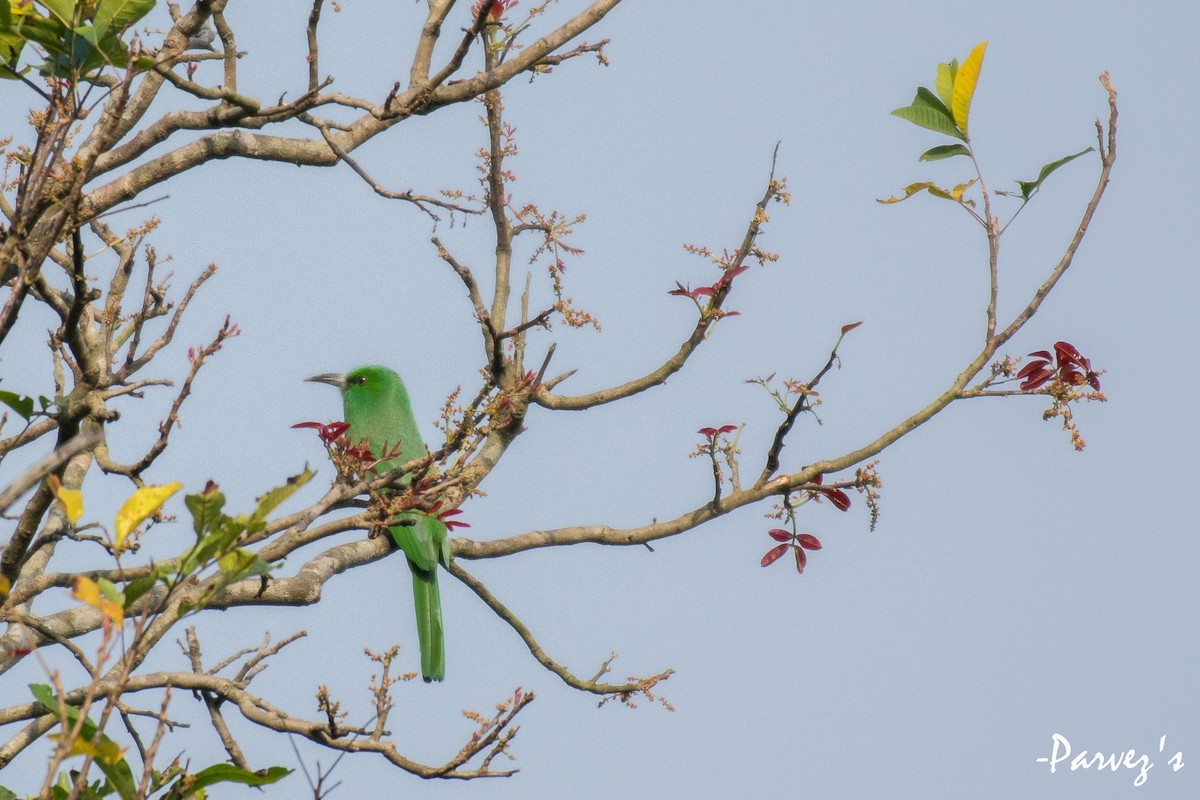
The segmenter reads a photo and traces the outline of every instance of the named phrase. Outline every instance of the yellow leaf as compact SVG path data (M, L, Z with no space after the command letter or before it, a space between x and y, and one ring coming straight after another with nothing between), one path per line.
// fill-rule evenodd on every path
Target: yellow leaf
M122 626L124 611L121 605L102 596L98 585L85 575L76 575L72 580L72 593L75 598L97 609L118 628Z
M0 575L0 602L6 600L11 590L11 585L8 578L6 576Z
M100 763L107 765L115 765L123 759L125 749L121 748L118 743L106 737L104 737L100 743L95 747L96 751L95 756Z
M966 135L968 131L968 117L972 99L980 73L985 51L988 43L985 41L978 44L959 67L955 76L952 97L951 110L955 124Z
M71 748L66 756L86 755L91 756L104 765L115 765L122 760L126 749L121 748L117 742L105 737L96 745L81 736L77 736L71 744ZM64 738L62 734L50 734L48 738L55 741L60 741Z
M116 544L119 549L128 534L148 517L160 508L165 501L183 486L179 481L160 486L145 486L137 490L122 506L117 513L114 520Z
M978 179L976 178L965 183L956 185L952 191L953 198L957 200L961 200L962 196L966 189L973 185Z
M71 747L65 756L70 757L78 755L87 755L95 757L95 749L90 742L86 741L83 737L79 736L71 743ZM48 738L57 742L63 740L64 734L50 734Z
M63 488L57 475L51 475L48 479L49 486L57 499L61 502L65 514L72 525L76 524L83 514L83 498L80 490Z

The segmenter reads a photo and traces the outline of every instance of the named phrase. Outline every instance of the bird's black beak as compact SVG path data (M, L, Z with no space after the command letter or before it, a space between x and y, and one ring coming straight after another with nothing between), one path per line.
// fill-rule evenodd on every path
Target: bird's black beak
M312 376L304 380L307 382L316 382L328 384L336 387L340 390L344 390L347 386L345 375L334 373L325 373Z

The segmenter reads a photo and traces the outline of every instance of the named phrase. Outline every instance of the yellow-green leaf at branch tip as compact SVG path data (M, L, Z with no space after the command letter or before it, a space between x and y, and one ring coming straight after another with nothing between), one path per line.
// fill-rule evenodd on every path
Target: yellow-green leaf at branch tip
M64 513L72 525L76 524L83 514L83 498L80 490L63 488L57 475L50 475L47 481L52 492L62 505Z
M125 502L117 513L114 520L116 545L120 547L127 536L144 520L159 509L169 497L183 487L179 481L160 486L145 486L140 488Z
M951 192L953 199L957 200L961 202L962 196L966 189L973 185L978 179L971 179L970 181L955 186Z
M938 64L935 86L938 97L948 109L952 103L954 81L958 68L958 59L952 59L948 64Z
M980 73L985 51L987 46L987 40L976 45L957 71L954 77L951 106L951 110L955 124L968 136L968 121L970 106Z

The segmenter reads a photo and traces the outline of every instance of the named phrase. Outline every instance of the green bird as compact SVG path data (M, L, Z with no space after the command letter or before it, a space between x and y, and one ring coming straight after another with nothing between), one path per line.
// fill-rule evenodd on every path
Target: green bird
M427 454L426 448L418 430L404 383L396 372L386 367L371 365L357 368L346 374L320 374L306 380L329 384L339 388L342 394L345 420L352 445L365 441L376 458L392 453L398 442L398 455L378 464L377 469L381 474ZM435 516L413 511L400 516L406 523L389 528L393 541L405 553L412 575L414 602L421 654L421 673L426 682L443 680L445 672L444 634L438 579L438 564L449 567L449 540L447 526Z

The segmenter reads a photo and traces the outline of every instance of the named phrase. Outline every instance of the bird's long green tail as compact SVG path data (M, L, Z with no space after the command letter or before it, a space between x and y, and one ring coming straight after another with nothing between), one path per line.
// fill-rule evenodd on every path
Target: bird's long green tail
M427 682L443 680L445 673L445 659L443 625L437 570L436 564L432 570L422 570L410 561L409 565L412 575L414 603L421 656L421 670L423 679Z

